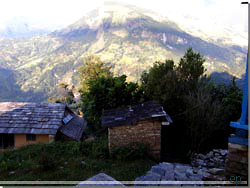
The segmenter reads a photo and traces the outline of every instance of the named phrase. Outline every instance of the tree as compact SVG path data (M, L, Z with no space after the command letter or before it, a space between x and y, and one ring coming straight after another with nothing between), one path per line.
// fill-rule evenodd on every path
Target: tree
M204 64L205 60L200 54L201 53L196 53L191 49L193 48L188 48L184 56L181 58L177 69L180 74L180 79L181 79L185 81L190 81L197 82L199 79L205 72L206 71L203 64Z
M224 114L225 122L229 124L231 120L232 121L236 121L239 120L241 113L242 107L242 103L243 91L238 88L235 81L235 77L233 77L230 84L228 86L224 85L224 92L225 94L221 101L224 107Z
M144 72L141 77L142 87L144 91L144 99L147 100L151 99L159 101L163 105L164 109L173 119L174 125L171 129L174 136L171 141L175 144L175 148L186 150L189 149L196 152L200 149L200 145L209 138L214 130L221 128L218 124L222 122L217 121L221 114L221 102L218 100L214 100L210 94L211 90L209 86L209 81L204 74L205 72L204 63L204 59L200 54L193 51L190 47L180 61L176 67L172 60L166 60L164 63L156 62L152 68L148 72ZM186 144L190 142L190 145Z
M218 130L224 129L226 125L224 123L221 118L223 110L223 106L221 102L217 99L213 99L210 93L210 87L208 87L207 83L199 82L197 89L192 92L188 93L185 98L187 105L186 103L187 108L185 114L185 124L187 128L186 130L189 137L191 143L190 148L193 153L198 153L202 144L209 139L214 132Z
M111 71L110 70L111 68L106 66L101 60L98 56L94 56L93 55L86 57L84 61L84 65L79 69L80 79L80 92L81 94L88 90L88 81L92 79L96 79L99 77L107 77L112 75Z
M60 83L59 83L58 87L61 91L60 92L60 97L54 98L49 98L48 101L50 103L63 103L69 105L73 104L74 103L75 103L74 99L74 95L72 89L73 91L74 86L73 85L71 89L70 89L68 84L62 82Z
M152 68L147 72L143 72L142 76L141 77L141 85L143 90L144 96L144 100L154 100L158 101L163 105L165 110L171 115L178 113L176 112L182 110L180 106L178 105L180 102L180 95L178 94L181 89L177 86L181 86L178 83L178 79L175 66L173 60L167 60L163 63L164 62L155 62Z
M118 77L107 76L107 77L102 76L95 79L90 79L87 84L88 84L88 91L84 92L82 102L83 100L83 110L85 119L88 121L89 125L96 130L101 129L101 118L102 112L105 108L105 110L119 107L121 106L134 104L140 101L142 93L137 83L131 83L133 82L127 83L126 80L126 74Z
M218 85L211 83L210 86L211 88L210 93L213 99L214 100L218 100L222 103L223 107L223 115L220 117L224 118L222 120L225 124L229 124L231 120L232 121L236 121L240 118L242 105L242 98L243 94L242 90L240 90L236 84L235 79L235 77L233 77L229 85L223 84L218 84Z

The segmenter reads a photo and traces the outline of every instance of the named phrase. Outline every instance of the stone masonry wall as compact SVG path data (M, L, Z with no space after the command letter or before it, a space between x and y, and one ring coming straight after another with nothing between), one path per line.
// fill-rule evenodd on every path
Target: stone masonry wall
M225 170L226 176L228 179L233 178L240 177L242 181L243 180L247 180L248 178L248 147L243 145L229 143L228 146L228 155L227 157Z
M154 159L159 160L160 160L161 148L161 122L159 121L155 121L151 120L153 121L141 121L139 122L135 125L130 125L120 126L109 128L109 146L110 152L113 148L121 146L134 146L138 144L138 143L142 143L148 146L149 148L149 153Z

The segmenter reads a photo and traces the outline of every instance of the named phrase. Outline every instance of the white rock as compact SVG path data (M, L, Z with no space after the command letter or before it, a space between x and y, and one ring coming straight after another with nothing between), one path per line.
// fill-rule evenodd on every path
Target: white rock
M223 150L220 152L222 156L226 156L228 153L228 151L227 150Z
M209 169L208 172L214 175L223 175L224 173L224 169L220 168L211 168L213 169Z
M193 169L187 169L186 172L186 176L189 177L194 175Z
M177 171L176 170L174 176L175 174L175 179L178 181L187 181L190 179L185 175L187 174Z
M202 154L198 154L197 157L200 159L204 160L205 158L206 157Z
M210 151L206 156L209 158L213 157L213 151Z
M80 183L77 187L84 186L82 185L87 186L89 186L88 182L94 181L97 184L90 184L95 186L100 185L116 186L114 185L123 186L125 185L121 184L121 183L110 176L109 176L104 173L100 173L90 178L85 181ZM110 182L108 185L107 183L105 184L100 181L110 181Z

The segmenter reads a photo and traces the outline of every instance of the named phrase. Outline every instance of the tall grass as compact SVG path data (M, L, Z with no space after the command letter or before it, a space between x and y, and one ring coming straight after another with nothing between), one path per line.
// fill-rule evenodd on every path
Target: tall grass
M137 177L143 175L154 163L146 158L146 150L142 146L136 149L132 149L128 147L120 148L115 150L111 153L109 153L107 137L102 137L93 141L85 142L87 141L79 142L55 142L48 144L41 144L29 145L16 150L0 153L0 180L10 181L17 180L29 181L34 180L77 180L82 181L99 173L104 172L120 181L133 180Z

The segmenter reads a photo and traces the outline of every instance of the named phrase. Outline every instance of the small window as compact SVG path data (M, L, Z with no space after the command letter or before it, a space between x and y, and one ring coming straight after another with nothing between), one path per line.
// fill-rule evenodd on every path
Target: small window
M26 134L26 141L36 141L36 135L34 134Z
M67 124L73 117L74 116L68 115L63 119L64 124Z

